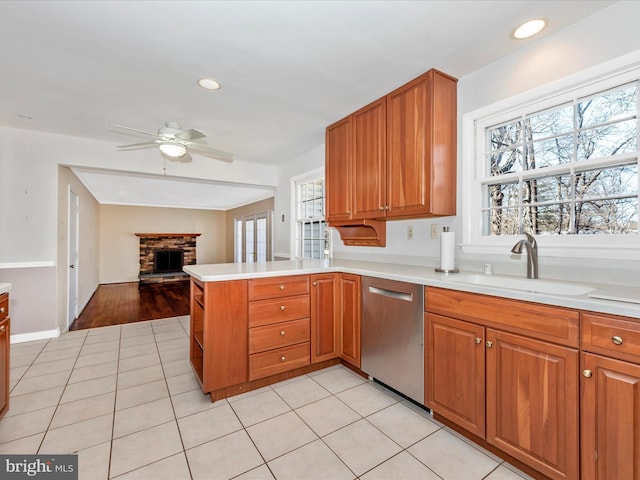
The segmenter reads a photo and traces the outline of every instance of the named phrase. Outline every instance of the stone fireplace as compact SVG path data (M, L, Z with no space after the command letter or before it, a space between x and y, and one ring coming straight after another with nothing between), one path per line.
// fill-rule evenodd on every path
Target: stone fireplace
M188 275L182 271L183 265L196 265L196 238L201 235L197 233L135 233L139 238L139 259L140 267L139 276L140 284L161 283L176 281L183 281L188 279Z

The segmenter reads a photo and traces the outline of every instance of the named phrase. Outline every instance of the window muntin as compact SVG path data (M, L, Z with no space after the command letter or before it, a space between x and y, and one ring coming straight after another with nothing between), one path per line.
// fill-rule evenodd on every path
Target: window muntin
M479 179L482 196L482 236L514 235L527 231L536 234L629 234L638 232L638 80L608 90L572 100L540 111L524 112L521 116L484 128L484 176Z

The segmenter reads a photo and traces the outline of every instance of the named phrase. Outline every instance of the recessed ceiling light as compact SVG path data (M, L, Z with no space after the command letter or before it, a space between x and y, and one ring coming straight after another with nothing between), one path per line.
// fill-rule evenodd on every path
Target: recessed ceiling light
M546 20L541 18L530 20L517 27L512 33L512 37L516 39L525 39L533 36L540 32L547 24Z
M221 84L215 80L214 80L210 78L202 78L197 81L199 86L205 89L210 90L218 90L221 88Z

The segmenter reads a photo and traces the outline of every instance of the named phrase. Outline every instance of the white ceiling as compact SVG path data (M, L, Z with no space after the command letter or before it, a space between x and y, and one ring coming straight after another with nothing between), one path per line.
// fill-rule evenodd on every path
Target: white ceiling
M281 165L323 143L324 127L433 67L459 78L536 40L516 41L509 38L510 30L525 19L542 16L550 20L544 36L610 5L612 1L503 1L365 1L37 1L4 1L0 2L0 125L112 142L115 155L128 155L114 146L140 141L110 130L111 122L153 132L170 120L206 132L209 145L234 153L237 161ZM79 175L99 201L106 203L176 205L168 194L185 186L185 180L155 178L98 170L84 170ZM252 187L237 195L216 182L195 182L192 207L203 208L215 204L224 209L253 201L257 192ZM209 75L222 83L222 90L212 93L196 87L196 79ZM144 181L146 197L135 198L132 187ZM34 117L30 120L19 117L20 113Z

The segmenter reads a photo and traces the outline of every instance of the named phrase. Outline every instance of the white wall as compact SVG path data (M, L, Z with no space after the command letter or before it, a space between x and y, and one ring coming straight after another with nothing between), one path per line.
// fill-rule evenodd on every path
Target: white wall
M132 152L116 152L116 142L111 143L35 131L0 127L0 203L3 207L0 211L0 281L14 283L11 299L13 333L54 332L61 323L61 313L66 307L66 290L59 287L67 263L58 259L58 166L79 166L111 169L130 172L162 174L163 163L156 150L143 150ZM236 161L232 165L196 158L189 164L167 163L167 175L271 186L277 186L277 167ZM89 279L86 288L92 288L93 280Z
M431 225L448 226L457 234L456 239L460 243L462 228L461 202L465 192L461 190L462 124L462 115L609 60L640 49L640 37L638 26L640 15L640 2L621 1L547 37L532 43L526 48L459 79L458 92L458 216L431 219L409 220L387 222L387 244L386 248L362 247L346 247L339 241L334 242L334 256L408 263L421 263L427 266L439 266L439 240L430 239ZM583 279L587 276L595 276L600 280L616 283L638 284L637 272L640 265L636 262L616 262L590 259L588 270L583 259L540 258L541 271L548 277ZM504 255L482 256L464 255L459 247L455 253L459 264L471 269L480 270L483 262L498 264L500 273L522 273L525 268L524 259L513 259L507 250ZM406 229L410 224L414 230L414 240L406 239Z
M279 169L278 182L278 186L275 193L274 206L274 226L275 230L274 235L274 248L275 256L280 257L288 257L292 256L290 235L291 229L291 179L316 169L324 169L325 155L324 143L306 153L294 159ZM284 214L284 221L281 220Z
M222 211L106 205L100 205L100 283L138 282L139 269L139 238L134 233L200 233L196 240L196 263L219 263L225 261L226 243L226 214Z

